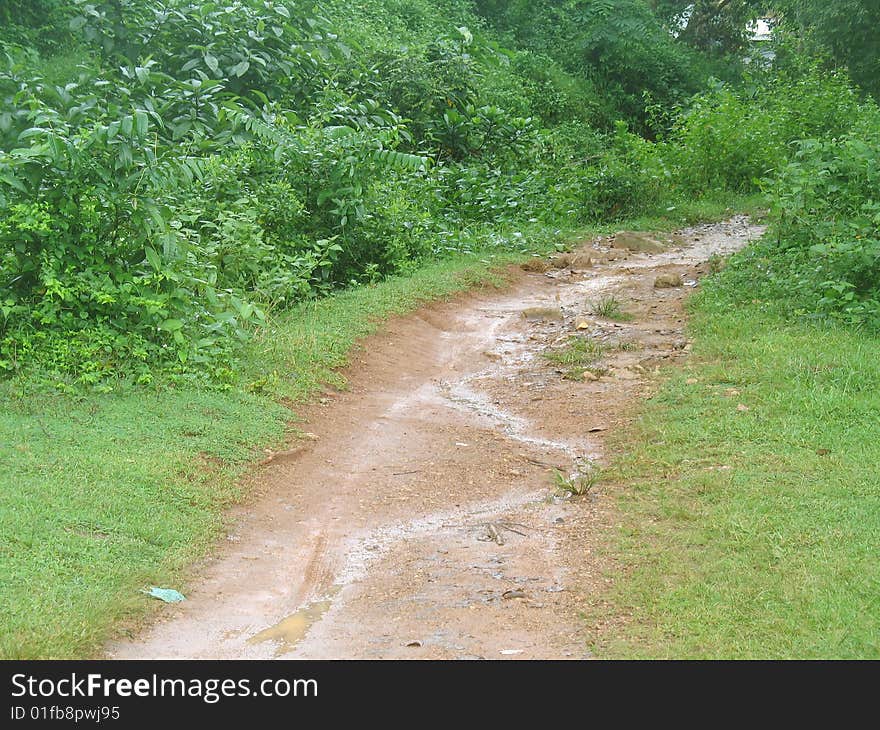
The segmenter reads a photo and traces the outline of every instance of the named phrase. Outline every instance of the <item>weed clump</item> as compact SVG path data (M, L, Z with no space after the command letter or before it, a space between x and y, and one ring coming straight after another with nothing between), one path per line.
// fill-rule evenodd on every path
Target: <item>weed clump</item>
M604 352L601 344L592 339L573 335L562 348L545 351L542 355L545 359L564 368L563 377L570 380L580 380L585 368L599 360Z
M623 303L614 295L605 295L596 300L591 303L590 310L593 315L616 321L623 322L633 321L634 317L623 309Z
M594 488L600 477L600 469L592 463L587 466L579 468L575 473L569 476L565 476L560 470L554 468L554 481L556 486L560 492L574 496L585 496Z

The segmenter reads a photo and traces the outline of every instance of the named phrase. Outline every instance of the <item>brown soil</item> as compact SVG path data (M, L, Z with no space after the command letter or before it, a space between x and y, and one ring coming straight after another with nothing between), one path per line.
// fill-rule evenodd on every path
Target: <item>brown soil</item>
M584 658L594 630L580 617L584 607L598 601L614 567L599 541L604 528L615 523L613 496L600 480L586 496L568 496L555 485L554 469L572 480L608 458L603 441L651 387L655 372L688 351L681 303L706 272L709 255L732 253L761 231L743 218L679 231L664 252L630 252L602 239L584 244L575 255L522 273L507 292L478 293L428 307L391 323L366 342L345 374L351 389L326 393L303 413L309 435L265 463L254 478L257 497L233 516L234 530L216 557L202 565L186 602L167 606L159 620L142 634L106 647L111 658ZM541 355L568 345L571 337L590 338L604 347L600 360L574 368ZM591 302L613 293L633 320L613 321L591 315ZM654 288L660 276L681 277L682 287Z

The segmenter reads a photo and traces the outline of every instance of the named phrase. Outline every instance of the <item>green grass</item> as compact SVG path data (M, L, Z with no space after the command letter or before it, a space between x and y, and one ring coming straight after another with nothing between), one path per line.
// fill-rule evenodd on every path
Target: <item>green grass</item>
M494 254L491 258L471 256L430 265L412 275L349 291L315 303L305 304L276 322L256 339L244 368L245 388L222 392L190 388L130 389L108 394L87 392L67 396L18 381L0 384L0 574L0 658L68 658L94 655L117 626L130 624L161 605L137 592L148 584L186 589L191 578L186 567L209 550L223 528L223 511L243 496L236 479L264 447L280 444L295 414L276 403L283 396L302 401L326 380L341 384L338 372L357 340L373 332L384 317L412 309L422 302L483 284L499 283L492 267L518 257Z
M180 579L180 568L203 552L221 527L220 511L238 495L233 479L256 445L279 442L289 413L268 401L244 394L199 392L190 390L74 397L44 393L18 397L5 387L0 425L0 572L4 576L0 598L0 654L3 658L72 657L92 654L106 636L107 625L129 616L148 601L136 591L147 584L165 585Z
M606 295L590 303L590 310L594 315L615 321L622 322L633 321L633 314L626 312L623 308L623 303L613 295Z
M600 656L686 658L880 658L880 406L880 339L865 334L787 321L754 307L731 309L720 299L713 304L711 287L695 304L695 355L689 367L672 375L632 428L618 435L615 447L625 454L615 466L624 521L614 545L624 569L610 598L613 609L633 619L595 646Z
M570 337L564 346L543 352L542 357L564 369L563 377L567 379L578 380L582 378L584 369L601 358L603 350L601 344L589 338L575 335Z

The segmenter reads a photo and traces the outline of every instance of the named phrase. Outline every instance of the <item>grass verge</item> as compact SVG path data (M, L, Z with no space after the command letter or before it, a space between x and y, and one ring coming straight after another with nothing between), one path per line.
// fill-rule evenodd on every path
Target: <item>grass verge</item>
M880 339L865 334L786 321L758 306L734 309L709 290L693 302L694 357L686 368L674 372L631 429L619 434L615 447L624 454L614 468L621 490L622 527L614 542L623 570L610 597L612 612L632 617L597 641L597 654L608 657L723 658L880 658L880 483Z

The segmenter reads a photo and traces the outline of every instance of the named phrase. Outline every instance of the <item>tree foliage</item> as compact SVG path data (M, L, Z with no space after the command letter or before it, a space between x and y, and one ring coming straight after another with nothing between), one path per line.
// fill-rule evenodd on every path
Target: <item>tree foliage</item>
M425 258L482 245L519 245L523 226L560 227L657 211L679 196L698 196L717 190L750 191L786 173L802 140L851 136L867 112L844 75L832 76L801 54L783 75L773 69L743 75L744 27L766 5L742 0L665 0L413 1L233 0L221 3L186 0L8 0L0 10L0 243L0 373L40 368L56 381L104 384L120 375L150 381L159 373L229 382L239 345L270 317L297 301L406 270ZM867 80L877 66L871 4L849 0L832 9L805 0L765 4L781 18L782 27ZM841 40L848 27L853 32L851 49Z
M784 28L798 37L807 49L818 50L828 55L835 63L848 69L855 81L874 94L880 93L880 5L874 0L838 0L834 2L823 2L819 0L779 0L773 5L778 11Z
M748 42L750 25L766 10L766 3L751 0L650 0L649 4L657 15L681 42L716 55L725 55L742 51Z

